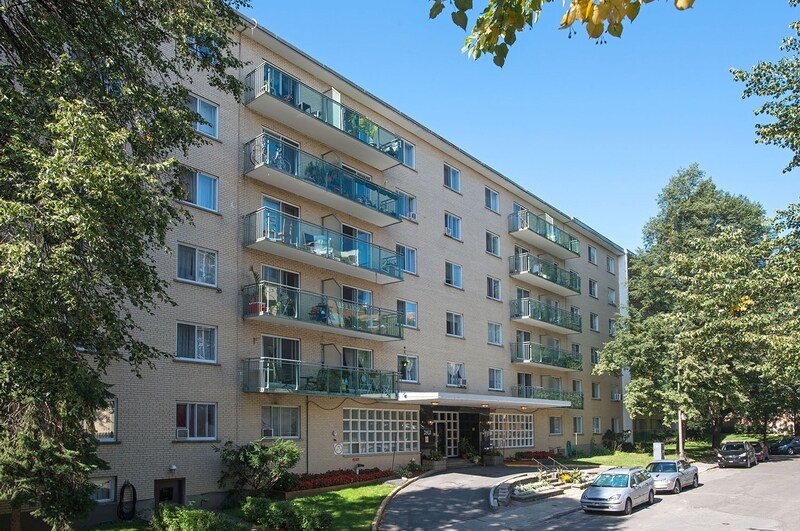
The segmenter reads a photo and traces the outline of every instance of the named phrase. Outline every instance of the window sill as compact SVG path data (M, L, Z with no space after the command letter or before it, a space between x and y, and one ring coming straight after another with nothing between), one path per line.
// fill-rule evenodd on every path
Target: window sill
M403 380L398 380L399 383L419 385L419 381Z
M445 236L450 239L458 242L463 243L463 240L454 236L444 233Z
M217 143L222 144L222 142L219 138L203 132L196 129L195 128L195 132L201 137L205 140L209 140ZM218 127L219 129L219 125L218 123Z
M503 348L504 345L501 343L495 343L487 342L487 345L495 347L498 347Z
M503 393L504 391L504 389L498 389L488 388L487 391L490 392Z
M174 281L182 284L186 284L200 287L215 290L220 294L222 290L216 285L211 285L199 282L181 278L175 276Z
M221 439L173 439L171 443L178 444L191 444L212 443L221 443Z
M208 361L197 360L189 358L181 358L176 356L172 360L177 363L182 363L200 365L221 367L220 363L216 361L212 362Z
M453 285L445 282L444 285L450 288L457 289L455 290L465 291L463 287Z
M599 397L592 397L591 400L599 401L602 399Z
M486 254L491 256L502 260L502 258L500 255L493 253L489 251L485 251Z
M446 337L447 337L464 340L466 338L462 335L460 336L446 333Z
M493 213L499 215L497 216L501 215L499 211L493 209L487 206L485 206L485 210L487 210Z
M104 441L98 440L97 442L99 446L109 446L120 445L122 441L116 440L111 441L113 440Z
M502 299L495 298L488 296L486 296L486 299L491 301L498 302L503 302Z
M419 327L417 326L413 326L401 324L400 326L405 329L410 330L419 330Z
M410 222L418 225L419 223L417 219L418 218L412 218L400 215L402 216L400 216L404 222Z
M178 204L179 203L185 206L191 207L195 209L222 217L222 214L217 210L213 210L209 208L187 201L182 200L178 200Z
M461 191L451 187L445 184L443 184L443 188L444 188L459 195L463 196L463 194Z
M551 437L556 437L556 436L560 437L563 436L563 433L549 433L548 435Z

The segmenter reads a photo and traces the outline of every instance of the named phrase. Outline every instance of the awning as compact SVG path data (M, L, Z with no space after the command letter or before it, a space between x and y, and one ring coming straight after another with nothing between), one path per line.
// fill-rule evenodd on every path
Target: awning
M572 406L571 401L511 397L507 396L433 392L398 392L398 402L403 403L425 405L438 405L472 407L478 408L482 407L504 409L531 409L554 408L567 408Z

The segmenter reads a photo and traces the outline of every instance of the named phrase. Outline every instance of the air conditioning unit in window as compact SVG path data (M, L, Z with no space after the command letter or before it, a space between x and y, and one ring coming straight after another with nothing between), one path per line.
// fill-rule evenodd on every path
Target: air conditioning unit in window
M262 428L262 429L261 433L262 437L271 437L273 436L273 432L272 428Z
M451 227L445 227L445 234L448 236L452 236L452 231Z
M466 388L467 386L467 380L462 378L458 379L457 380L457 386L461 388Z
M417 213L415 212L409 212L407 216L408 218L412 220L416 220L417 218Z
M189 429L187 428L176 428L176 439L187 439L189 436Z
M611 398L612 401L620 401L621 399L621 394L619 393L612 393Z

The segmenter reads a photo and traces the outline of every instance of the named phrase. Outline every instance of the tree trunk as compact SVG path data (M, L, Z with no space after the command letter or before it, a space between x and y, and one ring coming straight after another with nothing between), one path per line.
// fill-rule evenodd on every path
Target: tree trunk
M21 520L21 509L17 507L12 507L11 515L10 520L10 528L9 526L10 531L22 531Z
M722 434L721 436L722 419L713 416L712 421L712 448L719 448L721 445Z
M761 428L762 428L761 434L762 436L762 440L766 445L769 420L768 418L764 418L763 421Z

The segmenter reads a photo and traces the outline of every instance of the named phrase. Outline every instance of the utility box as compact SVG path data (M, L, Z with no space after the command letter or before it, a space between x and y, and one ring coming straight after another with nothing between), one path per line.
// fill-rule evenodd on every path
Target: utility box
M653 442L653 460L664 460L664 442Z

